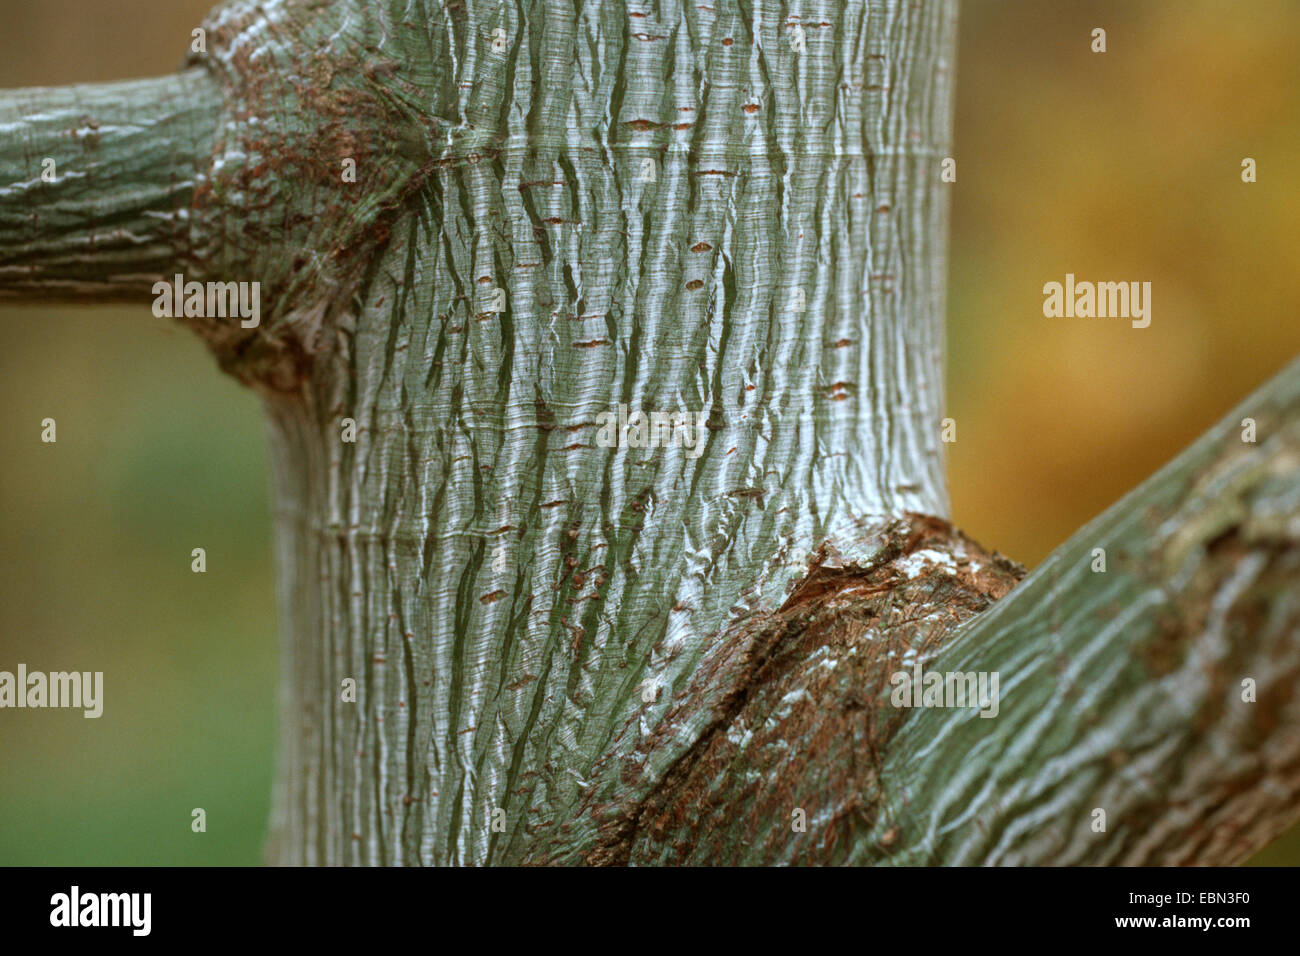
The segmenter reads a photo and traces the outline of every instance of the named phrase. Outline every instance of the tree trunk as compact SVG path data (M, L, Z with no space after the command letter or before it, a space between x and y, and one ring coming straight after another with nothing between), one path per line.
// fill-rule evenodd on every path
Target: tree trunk
M1162 538L1164 564L1140 566L1153 547L1128 525L1148 499L1124 502L1111 528L1124 556L1105 585L1074 573L1068 602L1051 586L1054 562L1001 605L1017 624L995 632L981 613L1024 573L950 528L941 449L944 281L955 3L833 0L789 9L777 4L378 4L283 1L218 7L189 72L95 97L81 88L0 96L0 133L22 144L0 162L0 223L22 225L17 242L0 241L0 295L53 296L149 289L158 278L260 282L265 307L257 327L203 315L188 318L227 369L263 393L271 422L283 656L281 743L269 858L275 863L1006 862L1182 859L1169 845L1200 823L1204 856L1239 858L1297 812L1293 705L1278 697L1244 723L1211 707L1156 706L1192 684L1224 693L1224 634L1240 637L1242 667L1279 659L1294 678L1296 607L1279 593L1294 572L1296 528L1295 368L1272 391L1274 431L1235 462L1254 476L1229 527L1188 505L1187 531ZM83 253L84 217L99 237L100 193L51 217L35 165L63 136L53 105L98 121L97 154L83 165L153 184L114 203L136 258ZM890 675L902 661L965 660L979 633L987 667L1032 684L991 721L890 707ZM1120 800L1111 701L1052 696L1086 672L1102 693L1157 695L1122 721L1157 714L1152 730L1182 729L1176 757L1128 756L1188 802L1171 812L1155 787ZM1174 819L1154 844L1089 845L1073 835L1102 794L1129 820ZM1127 651L1168 630L1160 606L1182 623L1165 648L1177 665L1086 670L1109 641ZM651 448L607 421L639 412L689 415ZM1176 512L1190 481L1222 459L1198 453L1149 494ZM135 164L127 125L179 132L145 145L172 165ZM1126 599L1143 604L1122 638L1092 621ZM1250 768L1211 756L1226 742L1262 755ZM1192 797L1216 781L1238 796L1202 806ZM1270 532L1245 520L1258 490ZM1194 719L1227 727L1223 736L1187 732ZM1222 808L1265 814L1244 830Z
M524 23L502 21L511 49L495 55L487 42L498 21L469 22L455 37L434 31L438 63L458 65L437 115L453 132L356 291L329 350L316 356L301 392L272 400L285 654L283 763L275 810L275 860L301 862L513 862L583 847L629 772L669 767L694 740L691 729L645 753L644 744L711 647L754 610L781 604L787 584L806 570L810 543L830 541L848 561L868 558L863 532L904 511L946 512L938 436L945 196L937 173L949 126L949 88L935 61L952 55L951 8L828 6L805 27L805 51L791 47L792 21L777 10L668 6L641 18L596 5L575 15L540 6ZM598 415L620 409L708 414L703 449L601 448ZM359 682L356 704L339 701L342 680ZM356 444L341 442L343 417L358 422Z

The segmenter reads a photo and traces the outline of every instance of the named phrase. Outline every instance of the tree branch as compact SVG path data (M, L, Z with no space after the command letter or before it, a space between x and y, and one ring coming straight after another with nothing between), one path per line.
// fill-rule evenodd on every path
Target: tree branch
M917 517L890 530L869 566L828 567L822 555L780 614L759 620L712 652L649 746L651 768L656 747L701 726L695 746L664 772L631 779L629 802L589 809L601 828L588 862L1003 864L1222 864L1239 862L1287 827L1300 813L1300 590L1300 362L1295 362L1169 465L1074 536L990 612L978 613L1010 586L1015 570L932 519ZM975 707L903 709L892 705L893 676L920 660L924 672L999 674L997 715L986 720ZM1254 419L1258 442L1242 441L1244 418ZM791 828L797 810L807 818L805 833Z
M154 282L166 278L189 257L191 198L210 167L221 97L217 83L202 69L193 69L165 77L105 84L0 91L0 265L0 297L30 299L147 301Z
M898 739L881 768L885 797L875 837L895 826L902 830L891 860L905 863L1224 864L1240 862L1300 817L1300 554L1300 366L1297 360L1166 467L1071 538L1005 601L964 630L932 665L939 670L1000 670L1004 700L997 720L972 719L969 711L919 711ZM1256 422L1257 443L1242 441L1244 418ZM1096 547L1106 549L1107 571L1092 571ZM1106 832L1091 829L1097 807L1106 812ZM1244 701L1246 679L1255 682L1255 702ZM877 855L864 843L859 858Z

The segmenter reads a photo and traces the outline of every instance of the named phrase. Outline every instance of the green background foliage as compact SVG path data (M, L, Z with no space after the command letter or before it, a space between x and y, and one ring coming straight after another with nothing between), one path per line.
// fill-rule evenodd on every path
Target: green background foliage
M1030 565L1167 460L1300 351L1297 302L1300 128L1300 5L1274 0L1233 5L1189 0L1142 4L967 0L961 12L949 305L948 412L958 422L958 442L947 447L955 520L976 538ZM7 440L0 461L0 669L103 670L106 684L104 717L91 721L72 711L0 711L0 864L252 864L259 863L269 807L275 724L276 616L272 588L266 439L257 397L220 373L196 338L142 303L129 307L0 307L0 426ZM177 68L210 0L0 1L0 88L153 76ZM1081 279L1152 281L1153 325L1140 331L1119 320L1044 319L1041 287L1068 272ZM1300 861L1300 829L1294 829L1254 861L1289 865ZM1094 26L1108 29L1108 53L1088 51ZM40 443L40 420L58 420L58 444ZM1244 156L1258 160L1259 183L1239 181ZM192 574L190 551L206 548L208 573ZM207 810L207 833L189 830L194 807Z

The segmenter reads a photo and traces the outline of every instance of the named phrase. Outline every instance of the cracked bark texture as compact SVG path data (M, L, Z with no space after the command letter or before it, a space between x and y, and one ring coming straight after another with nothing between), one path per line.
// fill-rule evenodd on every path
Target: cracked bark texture
M937 178L950 124L951 5L818 4L800 12L773 5L531 5L521 10L471 3L430 14L413 4L401 19L351 6L323 27L319 12L295 4L226 7L212 16L213 59L234 109L219 132L217 183L200 198L209 207L267 193L267 212L252 211L253 233L285 220L306 245L304 278L263 272L280 305L259 339L292 341L293 371L277 366L267 395L272 418L285 657L283 769L277 794L272 859L308 863L508 863L596 840L587 805L614 797L628 766L665 767L692 742L688 732L645 753L626 723L655 727L709 650L746 617L780 605L816 542L868 561L871 531L906 511L947 513L939 440L945 195ZM597 414L630 409L709 413L704 451L598 447ZM205 262L237 263L250 228L240 205L221 217L236 239L215 236ZM338 163L355 154L364 209L341 223L318 213L349 201ZM320 169L280 211L271 193L284 169ZM339 702L340 683L351 676L361 687L356 704ZM374 119L410 111L403 133ZM359 423L355 445L341 441L343 418ZM350 58L373 67L344 77Z
M224 368L263 394L270 424L283 656L281 741L269 860L306 864L1227 862L1239 860L1297 816L1297 365L1241 407L1259 420L1260 443L1243 445L1231 419L1066 544L1011 594L1022 570L949 526L940 437L947 186L938 177L949 148L955 5L947 0L681 4L241 1L218 6L206 24L208 49L176 77L101 87L0 93L0 200L0 295L140 299L168 276L262 283L262 324L190 318ZM1005 692L997 720L960 710L898 711L887 704L891 672L913 660L937 669L1000 671ZM704 450L601 447L597 416L618 410L708 413ZM41 182L39 158L58 153L61 180ZM1233 697L1243 676L1258 679L1257 703ZM1087 828L1095 807L1109 811L1108 836ZM1109 549L1109 571L1090 572L1092 548Z

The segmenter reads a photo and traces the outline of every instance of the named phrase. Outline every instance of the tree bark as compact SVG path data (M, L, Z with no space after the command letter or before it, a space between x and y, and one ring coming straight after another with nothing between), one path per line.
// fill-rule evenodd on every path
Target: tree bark
M190 214L196 188L207 177L220 98L218 84L202 69L192 69L175 76L117 83L0 92L0 132L5 148L0 154L0 297L40 300L147 301L154 282L164 279L186 258L190 244Z
M269 858L273 863L1138 862L1238 859L1296 814L1293 683L1296 462L1294 368L1258 398L1262 443L1240 453L1219 433L1090 527L988 614L1024 571L950 528L941 441L946 195L939 164L950 151L955 3L834 0L788 8L768 2L396 5L275 0L218 7L192 71L108 98L77 91L40 92L49 103L90 103L84 128L119 109L157 119L172 161L119 190L137 257L103 258L78 251L99 193L81 195L82 209L0 244L0 289L25 296L138 291L153 274L261 283L262 324L191 318L225 367L263 394L271 423L283 659L281 739ZM889 705L891 674L913 662L1005 672L1010 693L997 720ZM61 124L24 114L21 95L0 97L0 129L35 130L20 162L0 166L0 223L30 221L34 159ZM630 412L703 413L708 426L696 447L607 447L600 415ZM1237 674L1260 673L1260 702L1244 713L1224 697ZM127 140L101 135L99 148L131 178L139 167ZM1122 839L1088 841L1088 812L1104 804ZM1078 569L1089 546L1112 548L1112 571L1091 577ZM193 92L193 111L172 107L178 82Z
M648 784L611 819L590 861L649 863L883 863L909 865L1170 865L1239 863L1295 821L1300 807L1300 551L1300 365L1298 361L1248 399L1181 456L1080 531L987 613L979 613L1012 587L1020 571L930 519L913 517L890 530L876 560L860 568L816 568L780 613L753 620L735 640L710 651L691 688L656 733L706 712L712 724L667 776ZM1000 706L990 720L971 708L896 708L892 678L919 663L926 673L1000 674ZM806 832L792 832L791 813L806 814ZM1242 441L1246 417L1256 424L1256 441Z
M272 401L286 659L284 760L275 813L275 860L316 863L514 863L594 840L597 806L614 800L627 773L664 770L694 742L692 729L648 752L643 746L706 652L749 615L783 602L788 584L806 571L809 544L827 542L848 560L867 559L866 533L906 510L946 513L939 439L944 198L937 174L949 127L948 81L935 62L952 54L951 7L835 4L814 12L801 53L789 41L794 21L775 8L669 6L640 17L601 4L563 15L542 6L524 22L467 19L464 31L432 31L438 61L456 68L438 112L450 139L364 277L299 393ZM600 448L598 414L629 410L708 413L705 450ZM340 683L351 676L361 687L356 705L339 701ZM510 51L495 55L487 41L500 22ZM356 444L340 441L343 417L359 423ZM489 311L496 288L505 291L505 311Z

